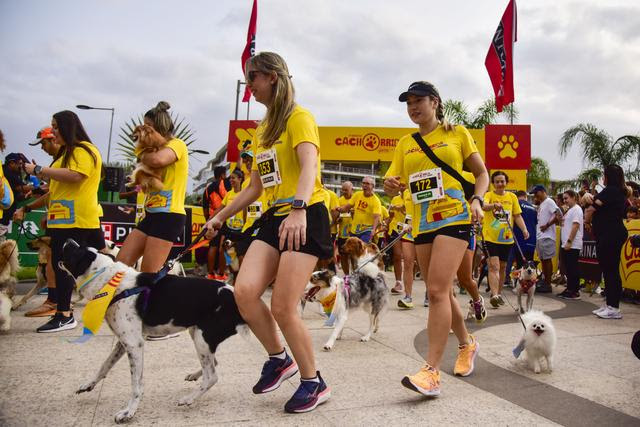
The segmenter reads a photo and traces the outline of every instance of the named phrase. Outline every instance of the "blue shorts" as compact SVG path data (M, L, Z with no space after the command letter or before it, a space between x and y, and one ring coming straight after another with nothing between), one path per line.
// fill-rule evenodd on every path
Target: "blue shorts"
M356 237L360 238L363 242L368 243L370 243L372 235L372 231L371 230L358 234L350 233L351 238L352 237Z

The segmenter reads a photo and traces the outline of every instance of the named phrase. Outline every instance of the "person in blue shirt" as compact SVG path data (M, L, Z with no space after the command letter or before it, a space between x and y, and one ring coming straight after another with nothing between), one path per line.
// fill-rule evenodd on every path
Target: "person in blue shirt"
M527 201L527 193L521 190L516 192L517 198L522 211L522 217L529 233L529 239L525 240L522 231L517 227L514 228L514 236L524 255L527 261L533 259L536 246L537 211L534 205ZM515 259L517 268L521 268L524 262L515 244L511 251L507 264L505 277L510 281L510 274L513 262Z

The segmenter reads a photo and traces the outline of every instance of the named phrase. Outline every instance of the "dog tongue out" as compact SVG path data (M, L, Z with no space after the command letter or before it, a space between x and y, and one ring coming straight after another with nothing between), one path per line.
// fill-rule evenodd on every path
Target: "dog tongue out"
M539 336L545 331L538 329L534 329L534 332Z

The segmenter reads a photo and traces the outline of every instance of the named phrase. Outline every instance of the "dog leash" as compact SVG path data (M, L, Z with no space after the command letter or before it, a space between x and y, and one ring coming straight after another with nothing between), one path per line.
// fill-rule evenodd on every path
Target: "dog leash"
M514 242L521 256L524 261L529 261L524 255L524 254L515 236L514 230L510 223L508 216L507 217L506 223L513 237ZM506 213L502 207L500 210L503 214L507 215L506 214Z
M400 241L402 237L408 233L408 227L404 227L402 232L401 232L390 242L377 253L364 262L353 271L353 273L357 273L366 265L374 261L387 251L399 241Z
M152 282L152 285L156 283L167 275L169 271L173 268L174 264L183 256L191 250L204 236L208 230L205 226L200 232L195 238L189 246L182 251L175 257L166 261L162 268L156 273L156 276Z

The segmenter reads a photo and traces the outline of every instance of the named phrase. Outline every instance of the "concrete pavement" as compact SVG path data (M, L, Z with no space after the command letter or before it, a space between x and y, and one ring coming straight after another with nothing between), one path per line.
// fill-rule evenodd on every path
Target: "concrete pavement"
M418 280L414 285L415 310L403 311L396 308L397 297L391 297L390 306L381 321L380 330L368 344L358 341L368 326L368 315L359 309L352 312L341 340L330 353L321 350L330 333L318 304L308 305L303 316L311 332L319 369L332 390L332 399L309 414L291 415L283 413L283 405L297 387L298 377L294 377L274 392L257 396L252 394L251 387L258 377L266 355L255 338L235 336L222 344L217 354L219 382L191 407L177 407L177 400L197 385L183 380L185 375L200 368L192 343L186 332L173 339L145 344L145 395L131 425L160 425L203 426L224 424L237 425L464 425L618 425L640 425L640 362L631 352L629 346L633 333L640 328L640 306L623 304L623 320L601 320L589 312L602 302L600 297L584 295L579 303L540 295L536 295L536 306L554 317L558 338L555 371L550 374L535 374L512 356L511 351L519 339L522 327L508 305L497 310L488 308L490 318L483 325L469 324L481 345L475 373L466 379L451 376L456 344L455 336L451 335L443 366L442 395L436 399L427 399L402 387L400 381L403 375L419 370L426 347L425 322L428 310L422 307L424 284ZM113 415L126 405L130 392L129 364L122 359L92 392L75 395L76 388L92 377L115 343L115 338L105 324L97 336L85 344L70 344L68 340L81 334L81 328L56 334L35 334L35 328L47 320L42 318L25 318L24 313L42 302L44 296L38 296L14 313L12 330L0 338L0 426L88 426L113 425ZM77 304L75 314L79 320L84 304ZM467 296L458 296L466 312Z

